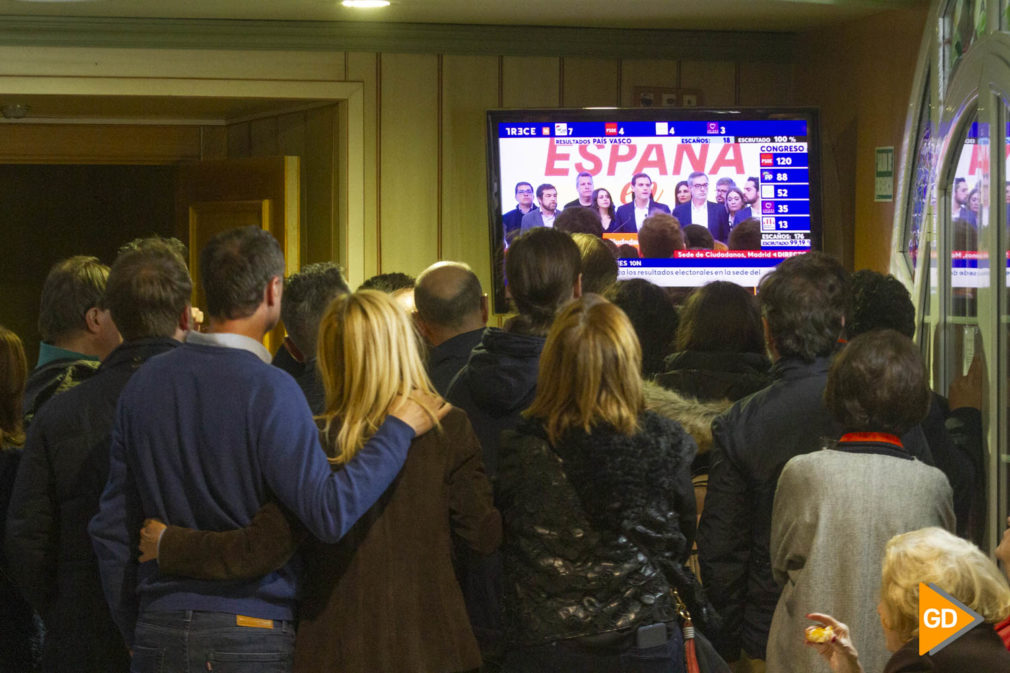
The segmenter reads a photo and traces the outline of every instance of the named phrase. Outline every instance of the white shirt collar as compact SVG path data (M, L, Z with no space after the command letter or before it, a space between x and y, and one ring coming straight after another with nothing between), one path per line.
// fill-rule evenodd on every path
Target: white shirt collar
M272 358L270 353L262 343L246 336L234 333L204 333L191 331L187 333L186 341L191 344L232 348L249 351L267 364L271 364Z

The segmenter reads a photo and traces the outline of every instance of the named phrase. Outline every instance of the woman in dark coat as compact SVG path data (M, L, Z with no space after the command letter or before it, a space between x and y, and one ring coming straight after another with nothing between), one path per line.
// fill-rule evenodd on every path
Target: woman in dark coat
M6 572L7 560L4 548L5 523L9 503L25 437L22 422L22 402L27 376L27 363L21 339L13 332L0 325L0 673L23 673L34 670L35 660L33 653L40 645L40 634L36 628L32 610L10 581Z
M503 433L498 495L507 533L503 551L506 580L505 612L508 646L504 670L517 673L583 671L668 672L684 670L683 644L670 589L686 580L684 565L695 533L695 506L689 471L696 446L678 424L644 410L639 345L629 321L620 309L596 295L586 295L561 311L548 335L541 358L537 396L516 430Z
M676 338L676 351L665 360L665 372L656 377L657 383L676 392L705 401L726 400L735 401L769 385L771 364L767 356L759 308L753 293L734 283L716 280L696 290L688 299L681 311Z
M484 472L479 444L464 413L453 409L436 429L414 439L402 471L392 486L340 542L332 546L309 540L304 546L305 569L293 671L299 672L339 670L343 673L452 672L479 668L482 662L451 563L450 529L479 555L493 552L501 540L501 518L492 503L490 484ZM385 293L366 290L335 299L323 316L319 334L317 362L326 391L326 409L321 420L323 443L336 470L357 453L372 430L380 426L398 396L432 392L410 317ZM274 505L267 505L246 529L218 534L168 527L158 549L150 543L158 537L148 524L144 533L146 555L159 557L159 571L207 579L227 579L261 575L285 563L301 531L297 522L287 517Z

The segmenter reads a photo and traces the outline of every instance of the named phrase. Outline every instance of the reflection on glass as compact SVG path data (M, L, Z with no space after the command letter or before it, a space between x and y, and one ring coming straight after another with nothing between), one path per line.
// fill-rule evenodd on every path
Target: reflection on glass
M1000 257L1004 262L1002 296L998 303L1000 307L1000 349L1005 353L1010 352L1010 246L1010 188L1010 131L1010 121L1004 123L1004 159L1001 164L1005 203L1000 240ZM997 503L1007 503L1010 496L1010 454L1005 453L1010 443L1006 439L1001 443L1004 453L1000 457L1000 467L996 473ZM1010 388L1006 385L1010 377L1010 361L1003 357L1002 366L997 374L997 381L1002 381L1003 385L999 386L998 407L1003 413L1002 421L1005 432L1010 433L1010 428L1006 424L1010 408ZM1010 120L1010 108L1004 103L1004 120ZM997 521L1002 524L1002 516L1008 513L997 510ZM1004 0L1004 12L1009 11L1010 2Z
M950 191L951 217L953 239L951 243L951 311L953 317L967 318L977 316L977 288L988 286L989 272L989 261L987 252L980 248L980 230L988 226L989 209L988 204L989 179L988 140L988 125L975 122L968 128L956 166Z
M971 503L961 503L962 511L958 523L958 533L980 541L984 531L985 508L983 472L984 438L981 424L986 412L984 401L986 363L993 360L987 356L979 324L991 318L989 226L990 222L990 124L974 122L965 131L960 152L950 174L949 196L950 230L949 235L951 276L948 314L945 322L944 359L950 411L947 415L946 424L950 438L977 468L976 480L971 489Z
M932 130L931 107L929 101L929 80L927 77L924 97L920 111L915 160L909 194L909 202L907 207L904 239L913 270L916 264L922 227L927 208L931 201L929 189L934 157L932 139Z
M946 37L944 48L946 53L947 73L952 72L958 61L968 50L976 38L985 32L986 24L985 0L955 0L950 6L944 18Z

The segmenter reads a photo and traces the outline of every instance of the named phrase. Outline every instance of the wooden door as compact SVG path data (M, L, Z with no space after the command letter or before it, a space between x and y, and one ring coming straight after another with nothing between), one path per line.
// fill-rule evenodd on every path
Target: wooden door
M300 264L300 166L298 157L282 156L209 161L180 165L177 176L176 203L177 230L179 238L188 242L191 274L194 282L193 306L205 307L204 294L198 265L199 253L208 240L221 231L242 226L258 226L271 232L281 245L286 261L286 275L298 272ZM272 354L282 345L284 329L279 325L266 336L265 344Z

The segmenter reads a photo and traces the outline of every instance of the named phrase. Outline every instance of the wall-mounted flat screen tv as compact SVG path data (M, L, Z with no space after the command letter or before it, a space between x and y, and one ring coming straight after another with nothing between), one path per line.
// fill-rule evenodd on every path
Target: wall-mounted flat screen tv
M618 257L619 279L644 278L660 286L695 287L718 279L755 287L762 276L787 257L820 248L820 151L816 108L673 108L493 110L487 112L490 239L494 273L494 310L507 311L504 261L511 240L534 226L553 226L554 219L566 208L588 207L600 215L604 239L613 242ZM638 238L645 219L660 212L677 217L686 247L668 252L652 225Z

